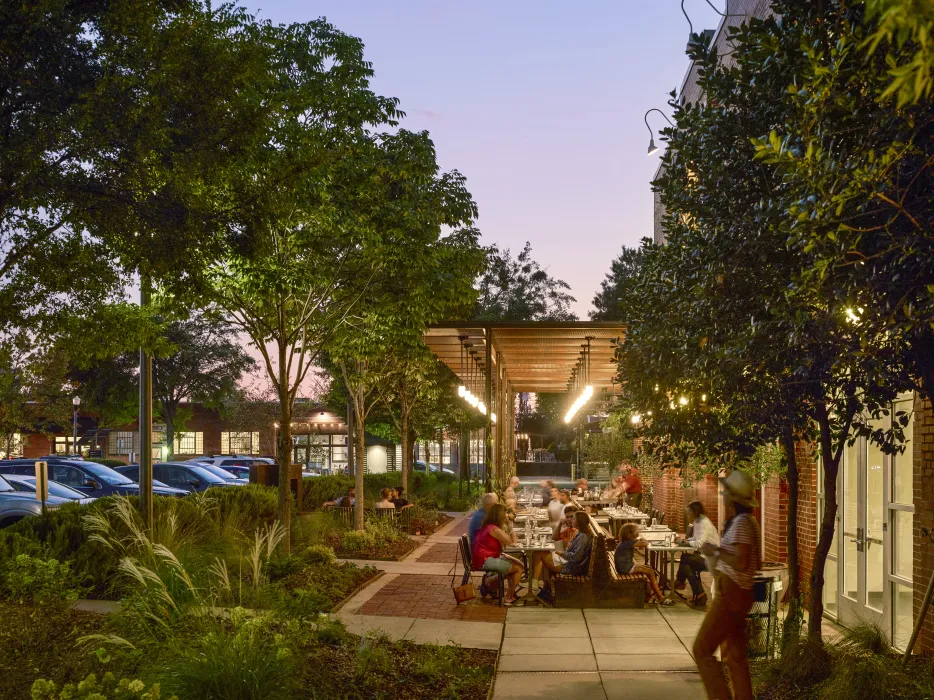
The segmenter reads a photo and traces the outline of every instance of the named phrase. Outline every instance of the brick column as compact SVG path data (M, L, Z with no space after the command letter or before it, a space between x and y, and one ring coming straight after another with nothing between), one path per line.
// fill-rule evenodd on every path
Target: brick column
M915 512L913 525L914 537L913 575L914 619L917 620L925 591L934 567L934 544L920 533L922 527L934 531L934 416L930 402L916 399L914 408L913 463L913 484ZM934 653L934 606L928 610L914 652Z
M799 442L796 446L796 458L799 476L799 498L797 520L798 540L799 573L803 593L807 594L807 584L812 568L812 564L817 542L818 525L817 520L817 501L818 469L813 445Z
M762 507L762 521L761 525L764 535L764 550L762 554L763 561L783 563L787 563L787 525L788 503L788 485L785 479L775 476L765 486Z

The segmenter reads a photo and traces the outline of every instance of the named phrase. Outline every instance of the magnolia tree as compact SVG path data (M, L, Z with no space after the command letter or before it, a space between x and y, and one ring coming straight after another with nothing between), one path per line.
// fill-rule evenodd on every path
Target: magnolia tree
M863 434L891 451L902 437L900 420L884 431L870 429L870 419L884 415L907 381L904 360L897 352L898 338L885 333L868 334L852 319L851 302L813 284L811 270L821 263L812 246L794 245L788 215L800 198L779 165L760 155L769 131L795 118L793 100L774 97L787 94L817 53L802 52L799 47L834 45L842 27L856 27L846 9L792 2L775 4L778 17L752 21L733 32L731 60L722 62L698 45L693 50L706 100L700 105L672 103L677 127L669 130L663 173L655 183L666 209L667 246L646 245L640 272L622 288L623 316L629 327L620 362L625 397L631 410L639 414L641 431L666 465L713 471L725 466L761 467L762 446L778 443L783 449L790 495L788 524L792 606L798 605L796 441L816 444L826 490L819 540L811 566L809 609L812 621L821 618L824 563L832 538L837 506L837 473L845 445ZM840 124L841 130L858 131L862 123ZM811 625L809 635L820 638L820 625Z

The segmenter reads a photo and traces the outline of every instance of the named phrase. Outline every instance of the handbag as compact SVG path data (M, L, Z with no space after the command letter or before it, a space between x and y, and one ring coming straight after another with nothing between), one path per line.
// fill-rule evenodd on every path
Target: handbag
M475 586L469 579L466 583L459 585L455 585L457 573L456 572L458 557L455 556L452 578L452 588L456 605L477 598L477 594Z

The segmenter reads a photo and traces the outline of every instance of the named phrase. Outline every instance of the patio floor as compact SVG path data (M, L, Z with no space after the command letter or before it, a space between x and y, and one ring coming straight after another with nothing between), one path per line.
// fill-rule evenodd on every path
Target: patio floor
M705 695L689 650L704 613L678 604L670 609L610 610L575 610L532 608L512 608L507 614L493 698L516 700L526 698L540 700L585 696L590 700L661 698L668 700L695 700Z

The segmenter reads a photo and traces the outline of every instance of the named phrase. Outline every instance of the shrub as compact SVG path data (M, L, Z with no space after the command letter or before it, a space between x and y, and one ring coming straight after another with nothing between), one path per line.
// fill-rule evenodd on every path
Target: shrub
M797 685L810 686L827 678L831 672L833 660L830 654L822 643L811 641L807 637L798 642L789 644L774 668L774 674L780 679Z
M11 598L20 602L50 603L74 600L79 597L68 562L60 562L55 559L44 559L20 553L8 564L3 580L5 590Z
M129 700L133 699L146 700L158 700L161 696L159 685L153 685L148 690L142 681L123 678L118 680L113 674L108 672L99 682L95 674L91 674L77 684L67 684L59 691L54 682L43 679L37 679L32 686L31 696L32 700ZM177 700L174 695L167 700Z
M102 458L95 458L87 460L99 464L112 468L121 467L127 466L127 462L118 459Z
M197 647L186 649L180 657L172 659L162 672L163 685L181 698L194 698L236 700L283 700L291 696L294 672L293 653L284 646L282 639L267 633L259 619L245 622L232 632L224 630L208 632Z
M343 551L350 553L361 552L371 550L376 548L376 542L372 534L365 526L364 530L348 530L343 533L341 541L341 547Z
M345 643L349 638L346 628L340 620L335 618L329 618L328 620L320 623L316 626L315 633L315 638L318 642L329 646L338 647Z
M309 545L301 554L301 558L306 564L313 565L329 565L333 563L336 557L333 548L326 545Z
M363 640L357 650L355 665L356 675L360 678L365 678L377 675L381 676L390 675L395 672L393 659L388 650L379 643L380 639L367 639Z

